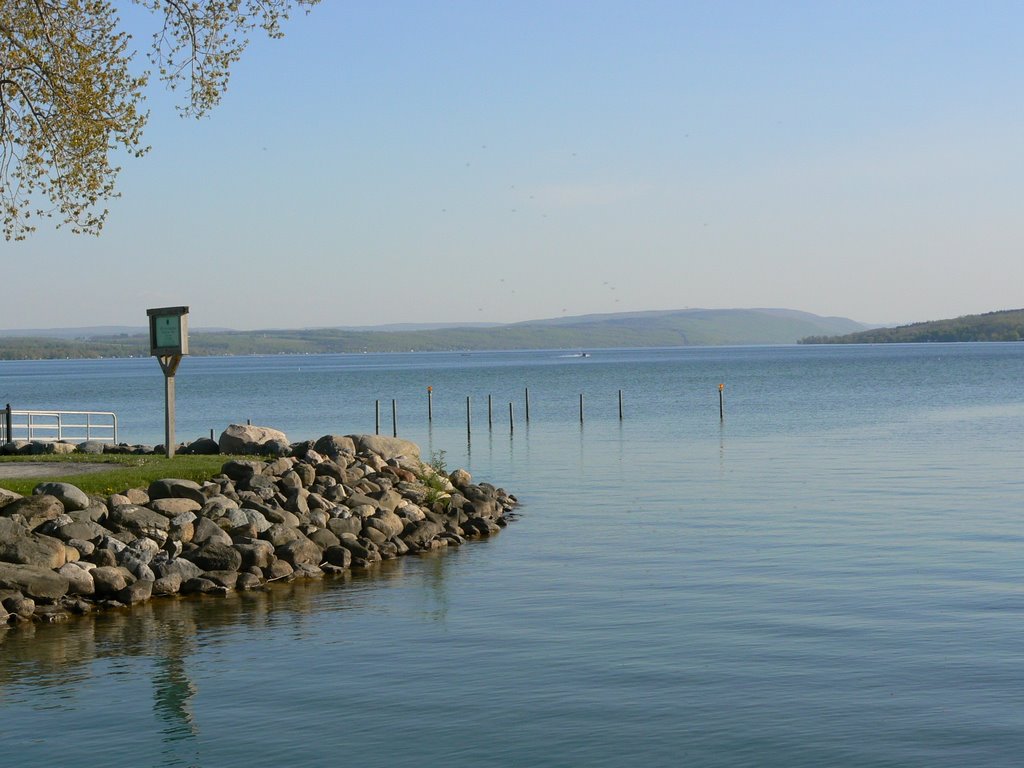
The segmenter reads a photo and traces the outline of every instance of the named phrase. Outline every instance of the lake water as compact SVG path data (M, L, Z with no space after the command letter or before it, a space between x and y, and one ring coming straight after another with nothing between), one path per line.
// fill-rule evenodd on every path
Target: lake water
M177 377L178 437L190 439L244 420L285 430L292 440L374 430L374 400L380 400L381 432L391 433L391 399L397 400L398 433L520 496L522 516L497 537L437 556L405 558L350 578L216 600L165 602L61 625L0 630L0 750L15 764L213 766L358 764L376 766L1018 766L1024 756L1024 344L722 348L597 351L585 358L554 352L227 358L185 358ZM123 441L162 441L162 378L155 360L95 361L0 362L0 400L21 408L116 410ZM725 418L719 416L718 383L725 383ZM433 421L427 423L427 386L433 387ZM472 430L467 439L466 396L471 396Z

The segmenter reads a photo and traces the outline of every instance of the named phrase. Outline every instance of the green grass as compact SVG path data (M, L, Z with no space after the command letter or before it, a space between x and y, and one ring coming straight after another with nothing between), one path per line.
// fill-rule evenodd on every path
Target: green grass
M43 462L53 465L53 472L43 477L38 476L21 478L0 477L0 487L24 495L30 495L35 487L42 482L57 481L71 483L87 493L106 495L118 493L133 487L147 487L154 480L166 478L180 478L201 482L219 474L224 463L234 458L258 458L218 455L204 456L180 455L169 459L163 456L139 455L117 455L107 454L99 456L72 454L74 455L0 457L0 466L29 462L36 463ZM61 465L71 463L110 464L109 470L92 472L88 474L69 474Z

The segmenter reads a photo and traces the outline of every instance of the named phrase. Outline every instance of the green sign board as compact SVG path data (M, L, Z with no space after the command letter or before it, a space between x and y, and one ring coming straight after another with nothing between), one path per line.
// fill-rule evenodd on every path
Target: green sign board
M169 356L179 356L188 354L188 307L166 307L147 310L150 326L151 355L160 357Z

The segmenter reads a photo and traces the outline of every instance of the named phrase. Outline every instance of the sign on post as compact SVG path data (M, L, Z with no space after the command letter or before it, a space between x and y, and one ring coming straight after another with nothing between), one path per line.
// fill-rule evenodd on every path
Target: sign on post
M165 451L168 458L173 457L175 450L175 406L174 377L182 356L188 354L188 306L179 306L148 309L151 355L157 357L165 377Z

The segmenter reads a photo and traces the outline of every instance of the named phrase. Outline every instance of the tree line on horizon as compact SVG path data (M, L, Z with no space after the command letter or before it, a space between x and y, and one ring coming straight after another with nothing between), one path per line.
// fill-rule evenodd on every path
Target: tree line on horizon
M1016 309L962 316L957 318L915 323L902 326L874 329L836 336L809 336L799 340L800 344L866 344L891 343L987 342L1024 341L1024 309Z

